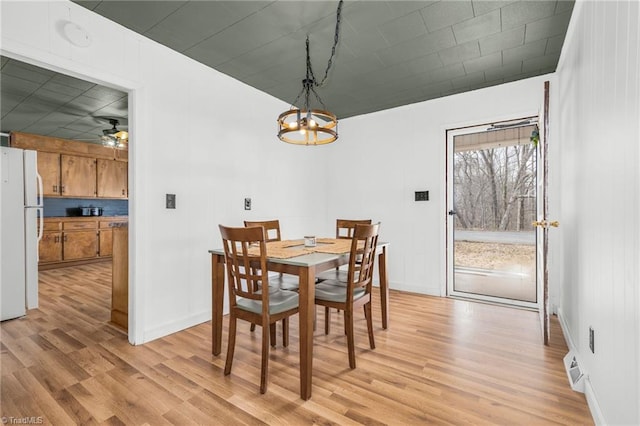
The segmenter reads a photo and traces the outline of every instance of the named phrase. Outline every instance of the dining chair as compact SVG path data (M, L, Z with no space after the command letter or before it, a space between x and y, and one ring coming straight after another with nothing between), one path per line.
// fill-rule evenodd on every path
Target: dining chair
M281 241L281 236L279 220L254 221L244 221L245 227L256 226L260 226L264 228L265 242ZM271 281L270 282L271 286L286 290L298 291L299 287L299 278L294 275L279 273L281 274L274 274L270 276Z
M348 219L336 219L336 239L352 239L356 224L371 224L373 220L369 219L354 220ZM347 271L338 267L333 270L325 271L317 275L320 281L325 280L337 280L344 284L347 282Z
M345 286L336 280L326 280L316 285L315 292L315 305L325 306L325 312L327 323L329 322L329 309L334 308L344 311L344 327L346 332L350 369L356 368L354 336L354 309L363 307L367 326L370 348L375 350L375 345L373 331L371 301L371 294L375 254L380 223L376 224L356 224L353 231L347 275L347 282ZM328 334L328 327L325 327L325 333Z
M288 346L288 335L289 317L298 313L299 297L297 292L284 290L264 291L259 287L268 288L269 281L267 261L265 235L262 227L240 227L236 228L219 225L223 242L228 285L229 303L230 308L227 355L224 374L228 376L231 372L235 347L237 319L244 320L262 326L262 351L260 392L265 393L267 389L268 377L268 364L270 347L269 343L271 334L265 330L275 331L275 324L282 319L283 326L283 340L284 346ZM256 242L258 246L258 253L254 253Z

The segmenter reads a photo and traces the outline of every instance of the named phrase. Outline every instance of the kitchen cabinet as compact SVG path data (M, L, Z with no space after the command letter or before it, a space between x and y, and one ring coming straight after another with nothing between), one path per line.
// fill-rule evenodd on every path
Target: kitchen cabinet
M38 151L38 170L43 180L43 196L48 197L91 198L128 199L128 150L118 150L91 143L86 143L18 132L11 132L10 141L10 146L18 148L34 150Z
M96 158L62 154L61 157L61 195L68 197L96 197Z
M37 164L38 170L43 182L43 196L57 196L61 195L60 180L61 182L60 158L60 154L42 151L37 153Z
M111 258L113 254L112 247L112 224L126 223L128 217L78 217L44 218L43 238L40 242L39 249L40 269L46 269L67 266L71 263L82 263Z
M62 224L57 221L49 221L45 220L43 229L42 238L39 243L39 263L54 262L58 262L62 260Z
M97 196L104 198L128 198L128 163L122 161L102 159L97 159Z

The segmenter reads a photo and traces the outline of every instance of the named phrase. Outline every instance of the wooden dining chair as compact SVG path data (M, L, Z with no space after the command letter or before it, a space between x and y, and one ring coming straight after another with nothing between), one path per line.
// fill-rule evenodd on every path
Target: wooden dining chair
M375 345L373 331L371 301L371 294L375 254L380 223L368 225L356 223L351 241L350 255L346 286L335 280L326 280L315 286L315 305L325 306L325 312L327 323L329 322L329 308L335 308L344 311L344 325L346 333L350 368L356 369L354 335L354 309L363 307L367 325L369 341L371 349L375 349ZM329 328L325 327L326 334Z
M269 343L271 334L267 329L275 331L275 324L282 319L283 326L283 342L286 347L288 343L288 324L289 317L298 313L299 297L297 292L284 290L264 291L259 287L268 288L269 281L264 231L262 227L246 227L234 228L221 225L219 227L223 242L227 275L230 312L229 319L228 346L224 374L229 375L231 371L235 347L237 319L244 320L262 326L262 351L260 393L266 393L268 378ZM249 252L251 248L255 248L256 242L258 246L258 253Z
M373 220L369 219L354 220L348 219L336 219L336 239L352 239L356 224L371 224ZM325 271L317 275L320 281L329 279L332 280L337 280L344 284L347 282L347 271L338 267L334 270Z

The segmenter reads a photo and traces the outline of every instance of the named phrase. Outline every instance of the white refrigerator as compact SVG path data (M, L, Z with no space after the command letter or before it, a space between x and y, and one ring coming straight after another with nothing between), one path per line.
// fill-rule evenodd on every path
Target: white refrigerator
M37 172L37 152L1 146L0 176L1 180L0 195L0 258L1 262L0 281L0 316L2 321L26 315L26 309L38 308L38 243L42 236L43 222L42 189L42 181Z

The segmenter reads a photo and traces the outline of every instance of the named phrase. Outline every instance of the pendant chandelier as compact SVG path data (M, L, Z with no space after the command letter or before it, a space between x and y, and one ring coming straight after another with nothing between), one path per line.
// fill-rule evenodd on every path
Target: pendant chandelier
M338 121L336 115L328 111L315 88L324 86L334 57L339 38L339 29L343 0L340 0L338 5L333 47L322 82L318 83L314 75L310 59L309 44L309 35L306 39L306 75L302 82L302 89L293 102L289 110L280 114L277 120L278 124L278 138L285 142L298 145L321 145L333 142L338 139L337 126ZM323 109L315 109L311 107L311 94ZM304 104L297 106L301 99Z

